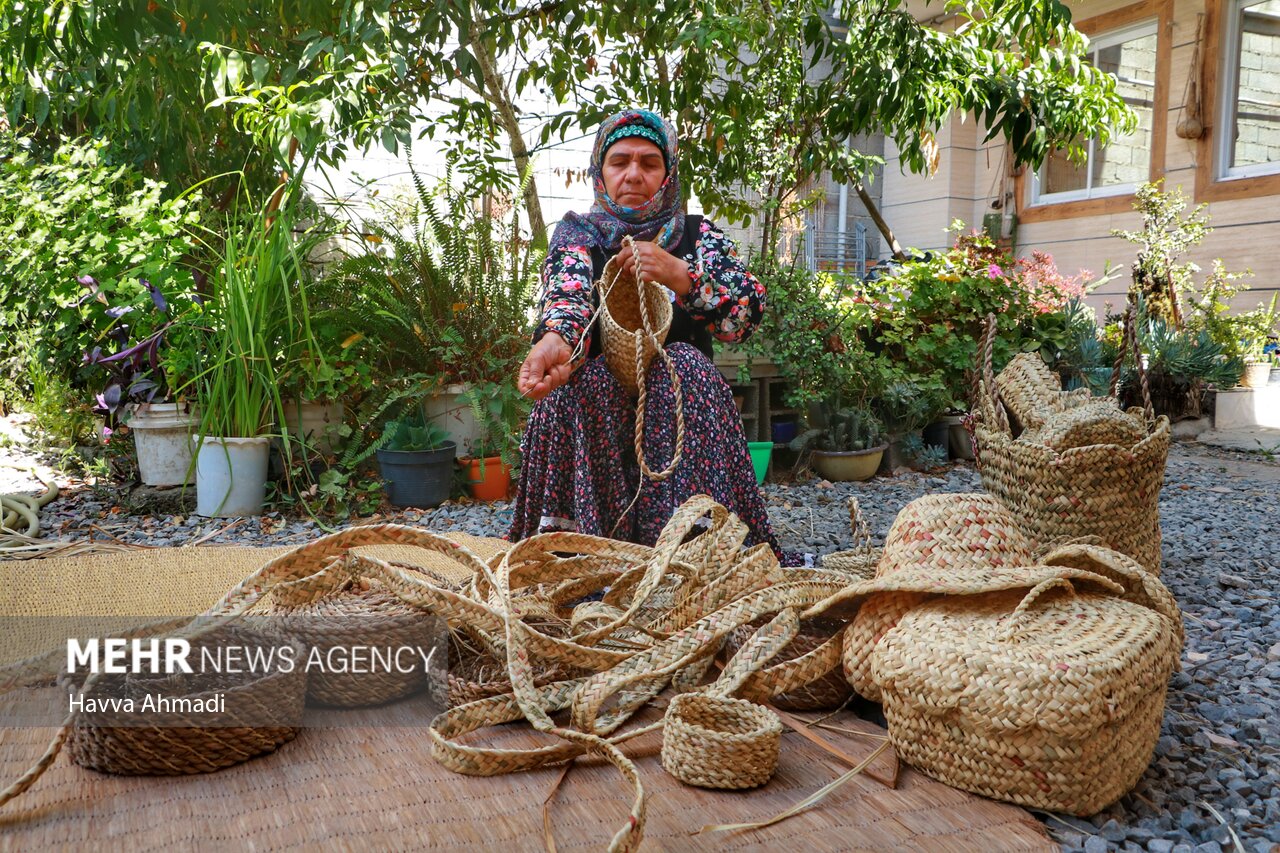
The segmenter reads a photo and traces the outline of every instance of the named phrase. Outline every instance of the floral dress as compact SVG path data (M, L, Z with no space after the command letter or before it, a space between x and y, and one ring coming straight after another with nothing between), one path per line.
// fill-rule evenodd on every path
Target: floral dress
M579 356L571 381L534 405L522 442L523 461L510 538L514 541L547 530L571 530L652 545L677 507L693 494L708 494L742 519L750 529L747 545L765 541L782 557L770 527L764 501L756 484L740 418L729 386L709 358L689 343L677 342L666 346L680 379L684 406L685 438L681 461L670 477L654 484L641 475L634 448L635 402L609 371L602 357ZM733 243L711 222L703 219L693 253L683 256L691 268L692 287L677 303L718 340L732 343L746 339L760 323L765 305L765 288L743 263ZM548 254L543 270L542 317L533 340L552 330L582 354L590 351L587 327L593 312L591 248L570 244ZM642 447L650 470L664 470L675 452L675 408L670 379L660 359L653 361L646 378L647 407Z

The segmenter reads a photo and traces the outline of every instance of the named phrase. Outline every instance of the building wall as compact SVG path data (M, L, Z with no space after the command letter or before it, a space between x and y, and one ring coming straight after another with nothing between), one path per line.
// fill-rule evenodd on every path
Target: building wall
M1016 248L1020 255L1037 248L1052 253L1060 269L1070 274L1083 267L1099 274L1108 263L1121 273L1097 291L1090 301L1100 308L1103 302L1123 303L1135 246L1110 235L1113 228L1136 230L1142 225L1128 198L1116 198L1095 212L1042 212L1040 222L1027 212L1030 188L1026 175L1019 179L1005 159L1003 143L981 144L986 129L976 127L972 117L956 118L938 137L941 153L939 172L931 177L901 174L893 143L887 142L883 212L903 245L933 250L949 243L944 229L954 217L979 226L984 214L996 212L993 202L1002 201L1004 211L1015 203L1023 219L1018 228ZM1238 296L1237 307L1251 307L1280 289L1280 181L1224 182L1206 190L1207 148L1212 142L1182 139L1175 134L1194 50L1198 14L1206 11L1206 3L1221 5L1225 0L1167 0L1169 8L1160 36L1169 40L1168 68L1158 68L1167 91L1165 109L1152 117L1155 124L1163 127L1163 143L1143 140L1156 152L1163 150L1155 171L1164 175L1166 189L1181 188L1191 204L1208 200L1213 232L1186 257L1207 271L1215 258L1222 258L1230 270L1253 270L1252 289ZM1280 88L1280 57L1246 41L1241 84L1245 98L1276 104ZM1242 154L1275 162L1280 144L1277 132L1246 118L1241 123ZM1069 3L1076 22L1101 21L1104 26L1136 5L1132 2L1091 0ZM1214 84L1213 68L1205 68L1206 82ZM1203 124L1215 124L1215 116L1205 113ZM1158 10L1159 1L1147 5Z

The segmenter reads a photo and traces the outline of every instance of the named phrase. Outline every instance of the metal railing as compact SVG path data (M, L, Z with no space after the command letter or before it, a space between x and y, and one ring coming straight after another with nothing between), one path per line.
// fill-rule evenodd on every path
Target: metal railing
M865 278L867 270L867 225L859 221L842 233L835 229L825 229L809 228L805 233L804 254L806 266L814 270L835 270L854 274L859 278Z

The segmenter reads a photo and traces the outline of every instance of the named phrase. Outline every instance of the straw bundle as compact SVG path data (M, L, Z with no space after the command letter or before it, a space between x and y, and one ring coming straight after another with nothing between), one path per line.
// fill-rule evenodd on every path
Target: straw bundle
M1049 547L1059 542L1095 536L1103 545L1133 557L1154 574L1159 572L1161 542L1158 504L1171 436L1168 418L1156 418L1148 400L1142 415L1114 411L1102 417L1103 408L1089 407L1093 415L1040 411L1038 426L1015 438L999 383L992 375L991 362L996 323L990 318L984 352L984 391L980 400L980 419L973 427L983 487L1010 509L1038 547ZM1085 439L1115 437L1124 443L1077 444ZM1129 441L1137 435L1130 423L1140 416L1141 440ZM1137 370L1145 390L1147 378L1139 355ZM1058 416L1066 418L1059 427L1047 422ZM1045 434L1058 446L1044 443ZM1020 380L1016 385L1026 391L1026 384Z

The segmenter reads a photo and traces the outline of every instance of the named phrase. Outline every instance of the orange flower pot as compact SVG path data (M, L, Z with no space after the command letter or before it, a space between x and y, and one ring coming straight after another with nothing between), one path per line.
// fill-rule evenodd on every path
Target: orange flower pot
M466 472L468 488L472 496L477 500L490 501L507 500L511 486L511 467L503 463L500 456L482 458L469 457L458 460ZM483 462L483 476L480 474Z

